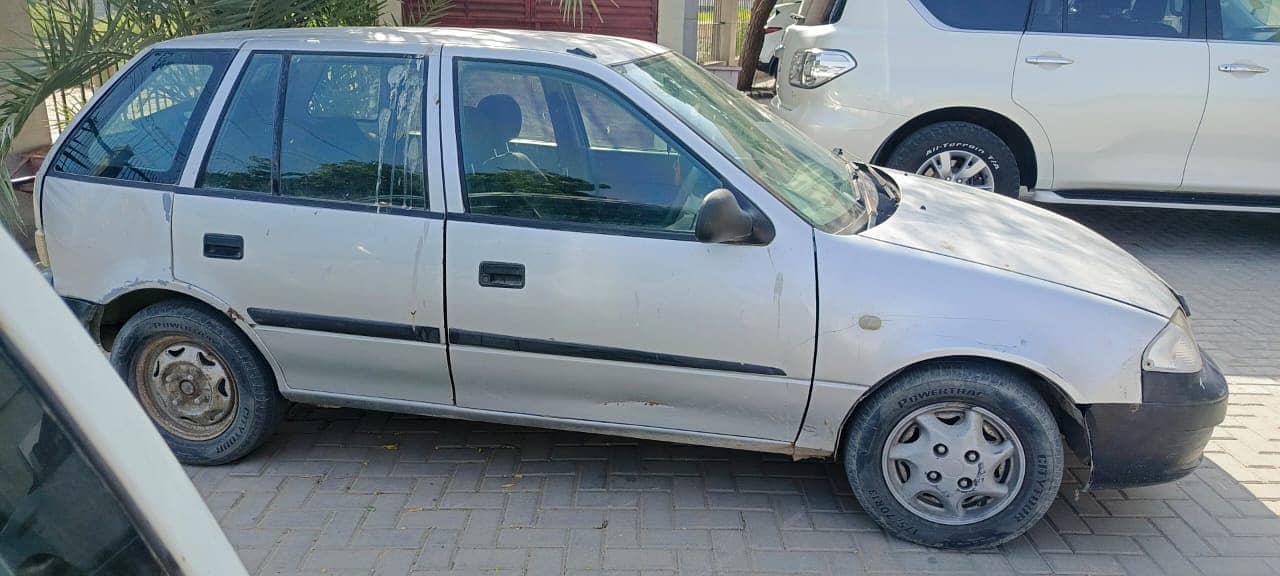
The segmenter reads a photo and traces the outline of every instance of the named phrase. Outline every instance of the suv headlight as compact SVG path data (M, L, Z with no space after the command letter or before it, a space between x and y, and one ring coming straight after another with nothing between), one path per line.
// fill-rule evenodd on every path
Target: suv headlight
M1194 373L1203 370L1203 360L1186 315L1180 308L1172 317L1166 326L1149 345L1143 357L1143 369L1147 371L1175 373Z
M791 85L803 88L813 88L819 86L856 67L856 62L850 54L843 51L818 48L810 48L797 51L793 57L789 74L789 81Z

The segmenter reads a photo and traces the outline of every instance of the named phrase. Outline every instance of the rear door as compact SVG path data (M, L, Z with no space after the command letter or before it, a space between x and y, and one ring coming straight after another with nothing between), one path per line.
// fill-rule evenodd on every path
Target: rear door
M175 277L209 292L249 319L283 373L287 389L299 393L367 396L449 404L453 396L441 334L443 323L442 259L443 241L442 200L430 194L426 157L435 152L436 139L422 138L435 127L426 125L422 107L430 55L409 47L327 46L325 52L293 51L291 44L251 43L240 53L238 79L219 92L223 113L205 126L198 143L202 161L190 175L194 188L175 197L173 223Z
M1210 29L1209 94L1205 114L1188 163L1183 190L1214 194L1280 195L1275 152L1280 143L1280 3L1276 0L1210 0Z
M1204 109L1207 84L1208 46L1204 38L1203 0L1037 0L1033 8L1015 65L1013 99L1034 116L1047 132L1053 151L1054 190L1125 189L1172 191L1181 185L1184 167Z
M733 168L682 124L656 120L665 110L640 106L644 94L579 56L503 50L446 47L442 83L442 130L449 212L446 264L450 359L460 407L659 429L789 442L794 439L804 412L812 372L816 290L811 227L782 210L770 215L777 237L767 246L699 243L692 235L694 216L705 194L731 183L721 176ZM527 146L529 139L542 139L539 151Z

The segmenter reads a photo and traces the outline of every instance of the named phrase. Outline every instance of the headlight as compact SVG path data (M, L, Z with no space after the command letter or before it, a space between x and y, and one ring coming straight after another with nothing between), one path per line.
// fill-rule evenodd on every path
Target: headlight
M1143 369L1147 371L1177 373L1193 373L1201 371L1203 367L1203 361L1187 318L1182 310L1178 310L1170 320L1169 324L1161 331L1148 347L1143 357Z
M815 48L810 48L797 51L792 60L789 76L789 81L791 85L803 88L813 88L819 86L856 67L856 62L852 56L844 51Z

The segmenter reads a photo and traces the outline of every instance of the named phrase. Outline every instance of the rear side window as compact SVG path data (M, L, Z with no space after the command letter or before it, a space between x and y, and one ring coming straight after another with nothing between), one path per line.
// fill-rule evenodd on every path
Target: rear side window
M246 65L212 143L198 186L368 205L423 209L427 205L423 162L422 123L423 60L412 56L258 53Z
M127 71L70 132L53 161L52 167L55 172L134 181L169 184L176 183L186 162L194 135L207 109L212 95L234 53L230 51L174 51L162 50L149 53Z
M1036 32L1061 32L1086 35L1127 37L1182 38L1189 37L1191 13L1188 0L1036 0L1029 23L1028 30ZM1203 5L1198 9L1203 12Z
M967 30L1010 31L1023 32L1031 0L920 0L924 7L940 22L950 27Z

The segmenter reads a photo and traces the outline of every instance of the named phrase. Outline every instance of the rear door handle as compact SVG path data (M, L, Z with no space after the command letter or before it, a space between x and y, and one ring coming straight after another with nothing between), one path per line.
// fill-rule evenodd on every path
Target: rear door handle
M1067 57L1041 55L1039 56L1031 56L1026 58L1025 61L1030 64L1045 65L1055 65L1059 66L1072 64L1075 61Z
M203 255L208 258L239 260L243 258L243 236L211 233L206 233L203 238Z
M525 270L524 265L516 263L500 262L486 262L481 263L479 267L479 285L483 287L489 287L515 289L522 289L525 285Z
M1269 69L1263 66L1243 63L1232 63L1218 66L1219 71L1231 73L1246 73L1257 74L1269 72Z

